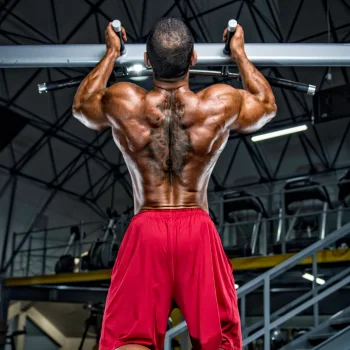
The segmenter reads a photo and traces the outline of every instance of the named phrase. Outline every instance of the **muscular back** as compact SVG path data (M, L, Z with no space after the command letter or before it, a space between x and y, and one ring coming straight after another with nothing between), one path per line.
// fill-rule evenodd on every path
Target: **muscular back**
M224 104L210 97L205 91L199 94L195 94L186 88L167 91L159 88L148 93L135 85L127 84L122 94L110 95L104 98L105 111L112 126L114 138L124 157L132 178L136 213L141 209L201 207L207 210L207 201L206 190L211 173L219 155L226 143L229 133L229 129L226 125Z
M149 165L155 176L160 179L169 181L170 187L178 179L182 179L182 172L190 154L193 150L190 135L188 128L188 123L186 126L185 113L185 104L174 91L168 92L160 104L156 106L159 114L158 121L155 125L151 125L150 141L146 149L149 157Z

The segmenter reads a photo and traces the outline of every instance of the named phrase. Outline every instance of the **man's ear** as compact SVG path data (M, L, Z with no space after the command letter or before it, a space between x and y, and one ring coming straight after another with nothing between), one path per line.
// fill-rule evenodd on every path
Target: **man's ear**
M194 49L192 53L190 65L193 66L195 66L196 63L198 58L197 53Z
M152 66L149 59L147 52L144 52L144 61L145 65L147 68L151 68Z

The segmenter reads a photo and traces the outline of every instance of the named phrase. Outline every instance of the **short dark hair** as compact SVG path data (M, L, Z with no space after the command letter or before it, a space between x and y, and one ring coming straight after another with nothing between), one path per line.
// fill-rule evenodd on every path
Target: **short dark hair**
M189 29L184 22L176 18L164 18L158 21L150 31L147 41L147 52L154 72L155 78L160 80L165 79L179 79L185 75L189 68L194 45L194 39Z

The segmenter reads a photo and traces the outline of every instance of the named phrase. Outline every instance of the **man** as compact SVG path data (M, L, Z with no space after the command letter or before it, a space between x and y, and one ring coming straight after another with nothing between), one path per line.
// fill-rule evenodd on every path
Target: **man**
M132 83L121 82L105 88L120 52L120 42L110 23L106 31L107 52L95 69L88 75L79 88L74 100L73 113L84 125L97 131L111 126L114 139L123 155L131 176L133 186L135 214L124 237L112 274L111 284L107 298L99 350L129 349L162 349L172 300L176 302L186 320L194 349L242 349L239 315L231 265L224 253L217 231L208 214L207 187L211 173L219 156L226 144L231 130L241 133L249 133L259 129L275 115L276 111L274 96L268 83L247 58L244 49L243 29L239 25L230 44L232 55L240 70L245 90L238 90L224 84L213 85L196 94L189 89L189 67L196 64L197 55L193 48L194 40L189 30L182 21L172 18L166 18L159 21L149 33L144 63L154 71L154 89L148 92ZM127 39L123 30L123 39Z

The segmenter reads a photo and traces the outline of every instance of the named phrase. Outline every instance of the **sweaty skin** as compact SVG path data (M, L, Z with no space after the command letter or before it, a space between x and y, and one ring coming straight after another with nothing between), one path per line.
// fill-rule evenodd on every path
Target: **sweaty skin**
M114 140L123 155L132 179L135 213L147 209L164 209L201 208L208 211L207 188L211 173L219 156L226 144L231 130L242 133L254 132L275 116L276 108L274 97L269 84L248 59L244 50L243 30L239 25L231 43L231 51L240 71L245 90L239 90L224 84L213 85L196 94L190 90L188 73L182 80L165 82L154 79L154 88L149 92L134 84L121 82L106 88L107 82L112 72L115 60L120 55L120 42L109 24L106 33L107 52L95 69L83 81L76 94L73 106L73 115L89 128L96 130L101 130L107 127L111 127ZM192 65L197 60L195 51L192 58ZM127 35L123 31L124 41Z

